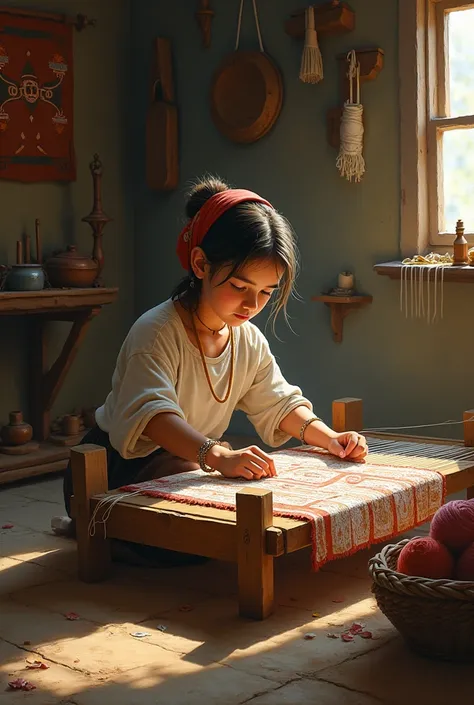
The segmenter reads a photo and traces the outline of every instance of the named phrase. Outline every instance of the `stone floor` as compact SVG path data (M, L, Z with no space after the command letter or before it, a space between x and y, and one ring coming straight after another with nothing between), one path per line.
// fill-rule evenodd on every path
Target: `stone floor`
M311 572L308 551L301 551L276 561L277 611L265 622L253 622L237 617L235 566L211 561L201 565L151 570L115 564L113 580L92 586L76 581L75 541L54 536L49 529L51 516L63 513L60 477L52 477L0 489L0 526L11 521L13 528L0 530L0 705L26 702L32 705L149 705L235 705L246 702L255 705L367 705L415 702L419 705L443 705L463 701L472 678L472 667L435 663L412 655L374 604L367 572L367 559L377 548L328 565L317 574ZM375 638L346 642L326 636L349 626L355 621L361 621ZM20 678L28 680L37 687L29 692L9 691L8 682ZM50 667L44 670L27 669L27 661L40 660ZM74 611L80 618L70 621L64 615ZM148 636L139 639L131 634L144 631ZM315 633L314 639L304 639L306 633Z

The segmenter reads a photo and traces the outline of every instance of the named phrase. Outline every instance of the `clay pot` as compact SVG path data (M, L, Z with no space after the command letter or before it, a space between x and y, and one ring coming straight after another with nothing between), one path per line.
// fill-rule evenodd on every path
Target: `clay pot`
M48 259L45 265L46 272L51 286L55 288L74 288L91 287L96 279L98 270L98 261L79 254L75 245L68 245L66 251L60 252Z
M41 265L35 264L17 264L8 268L4 267L0 268L4 271L5 281L5 289L11 291L38 291L43 289L45 281L44 275L44 271Z
M80 434L80 420L79 416L75 415L65 415L62 420L62 431L65 436L72 436Z
M1 440L4 445L11 446L23 445L31 441L33 434L33 430L31 425L23 421L23 415L21 411L14 411L9 414L9 425L6 425L1 429L0 434Z

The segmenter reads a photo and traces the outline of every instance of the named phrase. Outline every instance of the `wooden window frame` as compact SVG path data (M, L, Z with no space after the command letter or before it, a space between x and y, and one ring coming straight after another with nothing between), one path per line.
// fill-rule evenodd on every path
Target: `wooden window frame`
M449 110L448 65L446 28L445 19L447 12L462 8L474 8L474 1L464 0L399 0L399 48L401 151L401 227L400 246L402 257L433 250L438 251L450 251L455 236L454 227L452 232L439 232L440 215L443 211L442 166L442 135L445 130L474 127L474 115L457 117L447 117ZM466 233L467 240L474 245L474 233Z

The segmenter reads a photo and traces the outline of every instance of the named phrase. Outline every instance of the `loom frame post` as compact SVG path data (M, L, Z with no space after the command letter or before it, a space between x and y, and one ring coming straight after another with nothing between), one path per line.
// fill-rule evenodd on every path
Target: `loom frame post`
M106 448L92 444L85 444L71 448L71 464L74 496L72 501L74 517L76 522L76 529L78 556L78 573L79 579L85 582L99 582L109 577L111 570L111 549L110 542L105 536L105 526L100 523L96 524L94 537L89 535L89 523L92 515L91 508L91 500L93 496L107 493L108 489Z
M474 409L464 411L463 418L463 429L464 445L467 447L474 447ZM467 499L474 499L474 485L466 489Z
M363 401L359 398L346 397L334 400L332 404L332 427L337 432L342 432L351 430L360 432L363 428Z
M267 553L267 529L273 526L273 496L271 490L248 488L236 493L236 528L237 548L239 616L257 620L264 620L274 612L274 561L273 556Z

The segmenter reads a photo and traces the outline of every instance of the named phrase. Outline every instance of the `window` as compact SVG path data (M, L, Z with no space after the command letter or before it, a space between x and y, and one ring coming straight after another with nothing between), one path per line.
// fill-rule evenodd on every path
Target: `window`
M465 0L400 0L400 72L402 188L401 248L403 255L434 249L449 250L455 236L456 220L463 219L469 243L474 245L474 2Z

